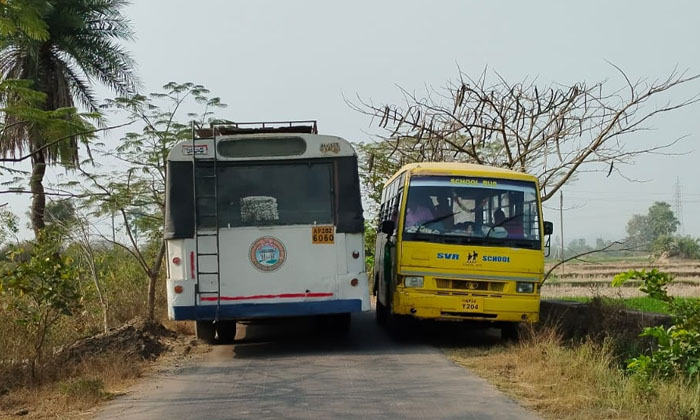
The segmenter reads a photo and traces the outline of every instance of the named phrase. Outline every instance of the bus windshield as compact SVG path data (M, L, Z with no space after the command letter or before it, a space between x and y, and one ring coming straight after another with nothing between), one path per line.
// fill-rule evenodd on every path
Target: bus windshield
M404 220L403 240L429 242L502 246L535 249L540 249L539 216L536 186L534 182L490 178L447 176L413 176L410 181Z

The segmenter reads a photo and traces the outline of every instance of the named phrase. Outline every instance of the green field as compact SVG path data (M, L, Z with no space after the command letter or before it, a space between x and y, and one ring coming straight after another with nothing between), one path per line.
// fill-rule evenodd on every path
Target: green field
M635 297L631 298L624 298L620 299L616 298L603 298L603 301L613 305L620 304L628 308L640 311L660 313L668 314L669 312L668 305L661 301L647 297ZM581 302L590 302L593 298L581 297L563 297L562 300ZM678 298L679 300L690 301L698 301L700 298Z

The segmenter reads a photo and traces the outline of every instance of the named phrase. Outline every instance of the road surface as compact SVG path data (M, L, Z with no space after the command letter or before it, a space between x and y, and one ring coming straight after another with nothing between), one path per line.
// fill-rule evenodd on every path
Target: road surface
M116 399L96 415L98 419L140 420L165 419L327 419L361 418L370 419L537 419L535 415L519 406L484 380L448 360L438 346L482 344L496 339L487 333L476 331L467 333L454 327L416 326L414 338L398 340L390 337L374 323L372 312L353 316L353 328L346 338L332 338L308 320L289 320L278 324L239 326L237 344L216 346L199 361L187 363L178 370L149 378L126 395Z

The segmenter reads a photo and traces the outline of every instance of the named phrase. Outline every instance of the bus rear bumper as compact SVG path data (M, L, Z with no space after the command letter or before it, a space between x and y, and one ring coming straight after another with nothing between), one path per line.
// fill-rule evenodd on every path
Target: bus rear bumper
M304 302L265 303L255 304L248 303L234 304L221 304L219 308L219 319L229 319L234 320L241 319L274 318L320 315L359 312L363 310L362 299L347 299L343 300L335 300ZM172 306L171 319L176 320L215 320L217 312L217 305L186 306Z
M441 296L429 293L420 293L401 291L395 295L393 310L394 314L410 316L416 318L425 319L465 320L500 322L538 322L540 301L539 296L504 296L499 297L454 295L450 296Z

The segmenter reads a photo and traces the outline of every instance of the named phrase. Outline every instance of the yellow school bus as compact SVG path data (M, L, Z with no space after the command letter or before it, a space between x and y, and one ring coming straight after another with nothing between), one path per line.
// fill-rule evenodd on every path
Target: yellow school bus
M376 317L378 323L385 324L389 318L404 316L422 319L479 321L501 329L505 338L517 333L516 327L518 322L537 322L539 317L540 289L544 273L544 259L553 225L542 220L542 210L537 178L525 173L479 165L458 163L418 163L404 166L386 182L382 194L375 254L374 285L377 298Z

